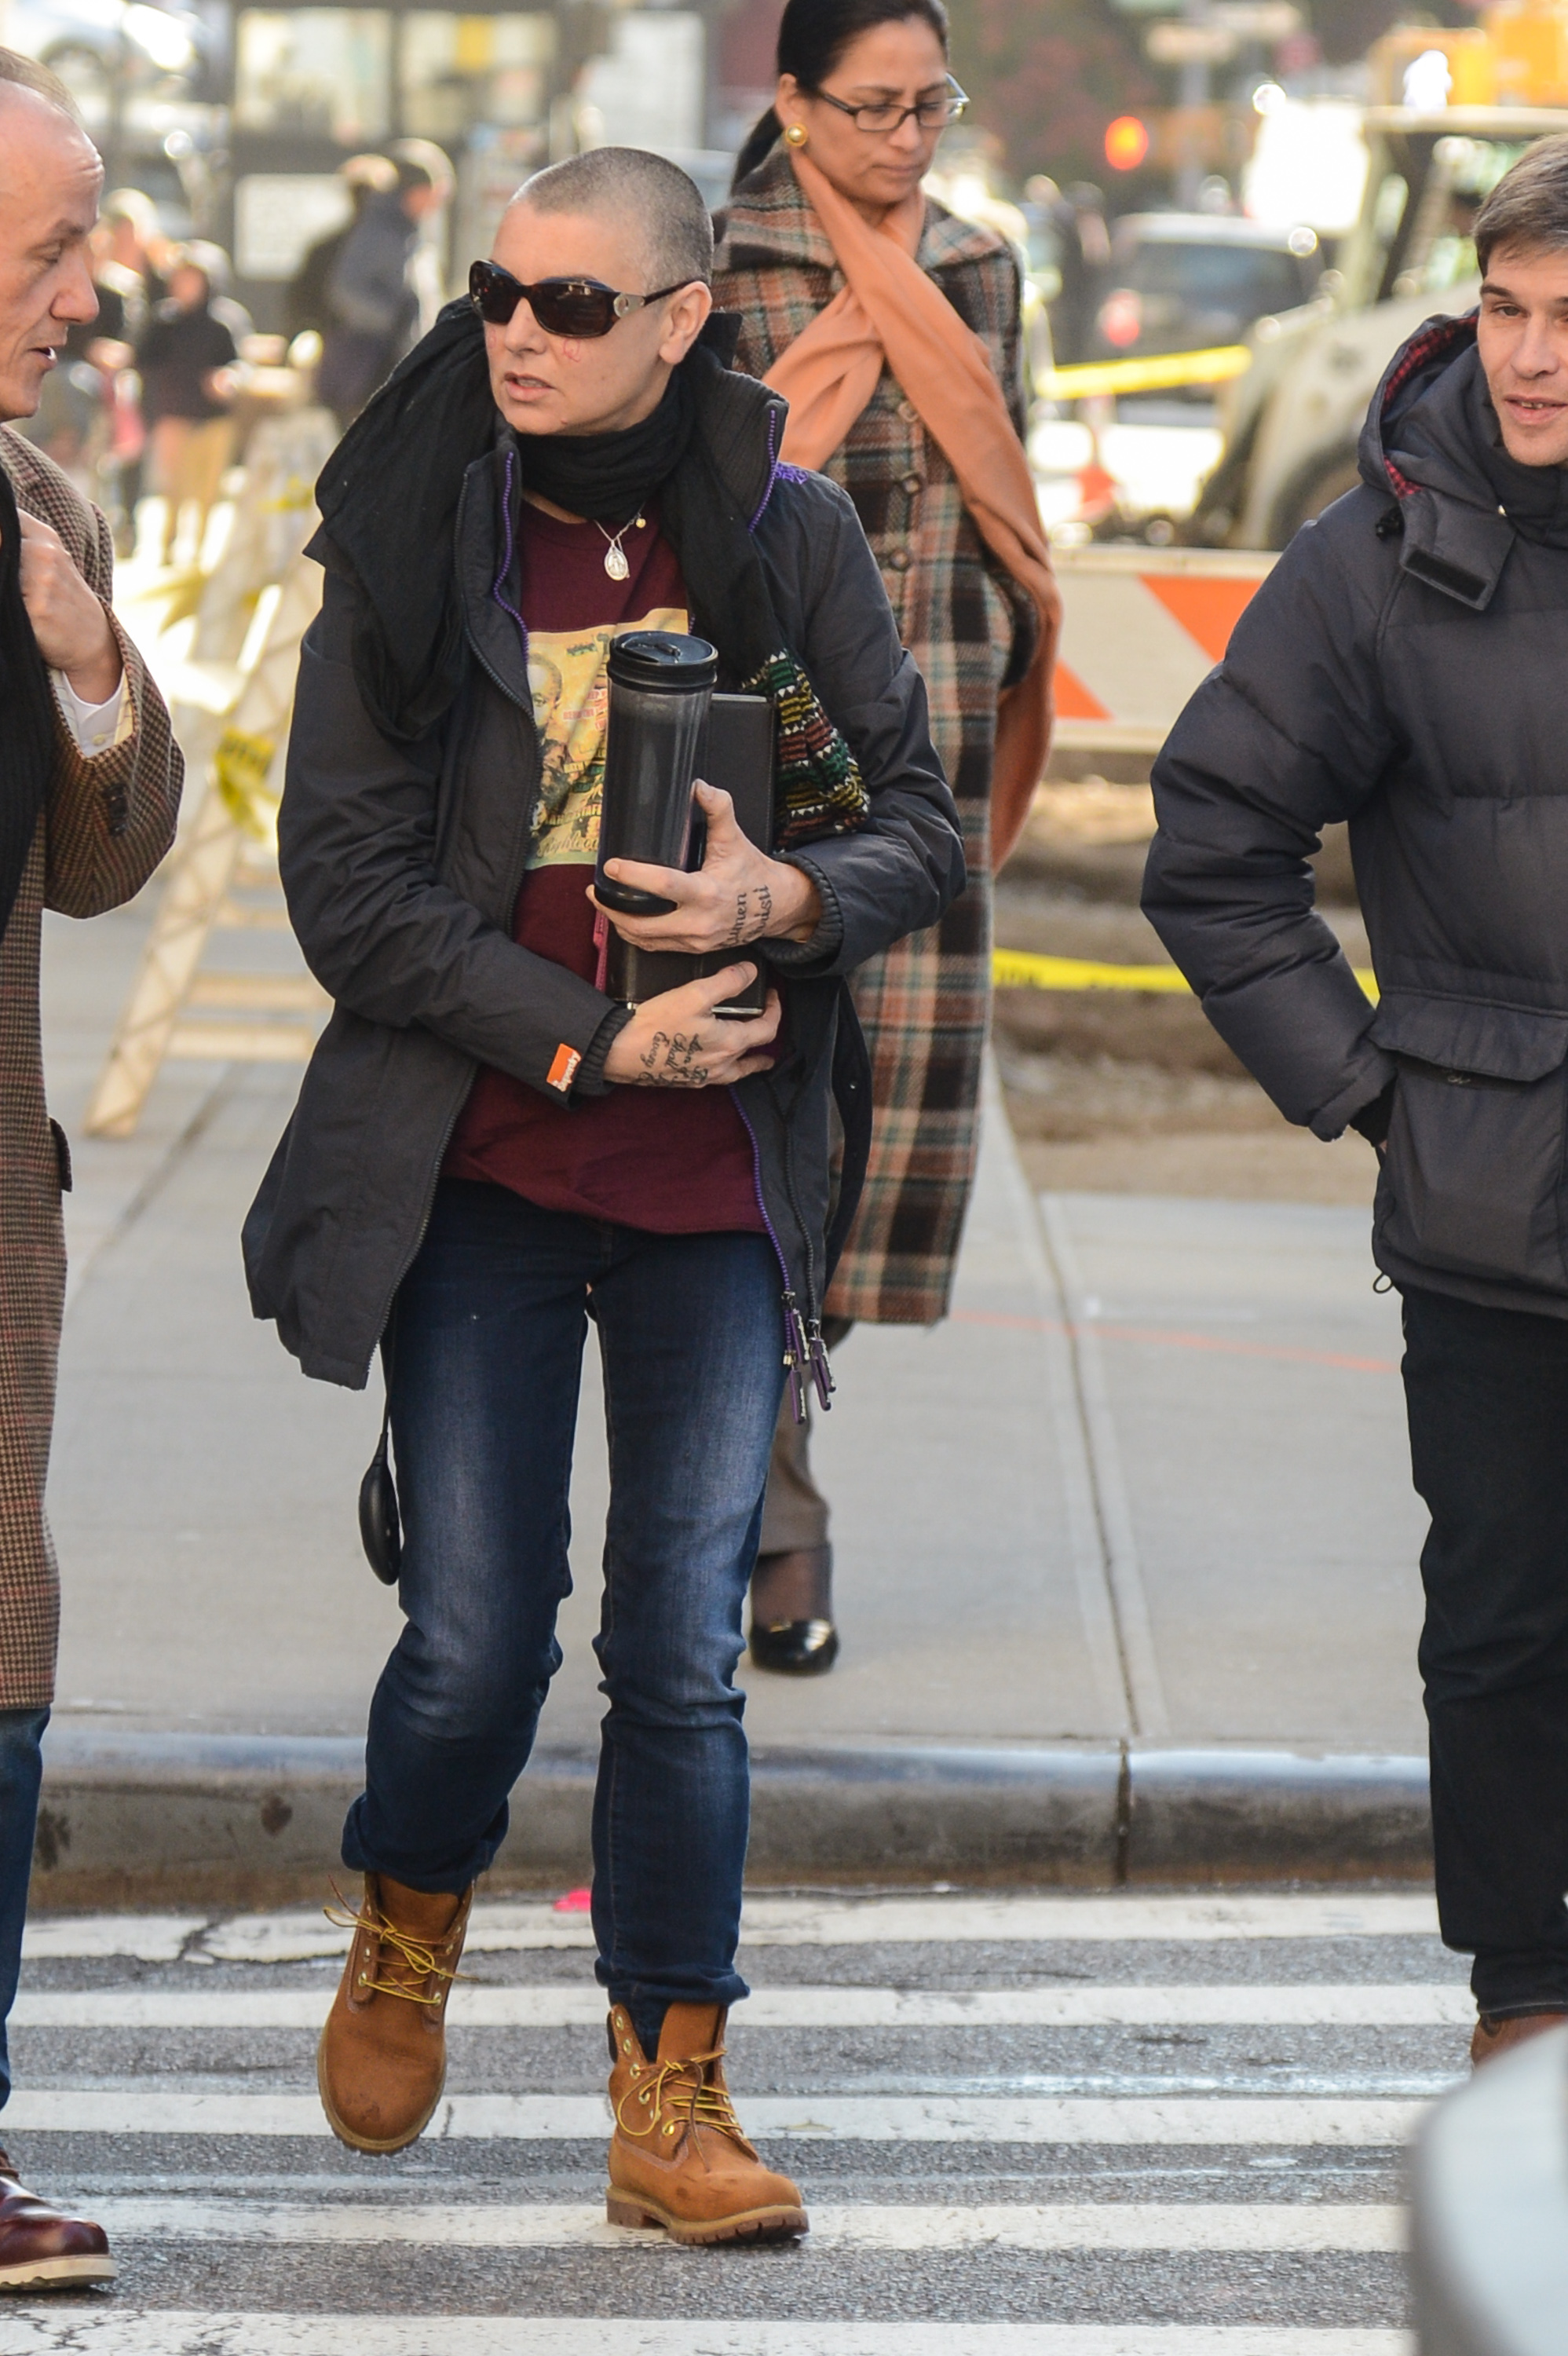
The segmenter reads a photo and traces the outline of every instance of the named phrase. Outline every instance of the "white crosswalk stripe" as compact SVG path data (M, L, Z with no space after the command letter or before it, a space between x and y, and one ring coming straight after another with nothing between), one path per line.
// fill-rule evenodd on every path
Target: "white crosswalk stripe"
M1040 1988L941 1993L880 1987L808 1987L760 1988L733 2017L745 2029L898 2029L1035 2026L1326 2025L1420 2026L1468 2023L1475 2003L1463 1986L1367 1984L1345 1986L1140 1986L1102 1988ZM319 2029L326 2005L322 1992L284 1990L164 1991L121 1987L90 1991L23 1992L11 2016L18 2027L97 2029ZM453 2026L475 2028L599 2028L608 2001L597 1987L457 1986L448 2015Z
M1425 2107L1417 2101L1296 2098L1016 2098L869 2095L840 2097L815 2094L807 2096L750 2096L745 2103L745 2124L758 2136L815 2140L988 2144L1371 2147L1389 2147L1406 2143ZM315 2096L168 2093L129 2085L112 2090L23 2091L13 2095L5 2115L7 2126L34 2131L114 2136L315 2137L330 2134ZM600 2095L469 2094L445 2099L426 2130L426 2140L572 2141L603 2138L611 2131L609 2104Z
M1406 2246L1404 2213L1392 2204L1122 2204L1104 2202L1041 2206L1016 2203L954 2207L913 2203L811 2208L813 2246L893 2251L976 2249L1152 2251L1394 2252ZM603 2203L539 2207L486 2204L270 2204L175 2198L118 2200L97 2205L98 2221L113 2235L277 2244L391 2244L481 2249L596 2248L624 2251L674 2250L663 2235L606 2224Z
M670 2321L476 2315L461 2319L463 2356L1414 2356L1411 2336L1400 2330L977 2323L847 2322L809 2320ZM43 2356L57 2350L73 2356L432 2356L457 2337L451 2315L403 2316L378 2312L347 2316L160 2310L143 2314L34 2316L0 2319L0 2356Z
M836 1945L1007 1941L1125 1942L1371 1937L1436 1934L1435 1905L1425 1895L1378 1892L1251 1897L949 1898L827 1901L758 1895L748 1901L742 1936L750 1945ZM347 1936L308 1910L215 1922L199 1915L80 1917L29 1925L24 1954L32 1961L125 1955L151 1962L171 1962L188 1951L200 1960L284 1963L342 1953ZM492 1904L477 1913L467 1947L472 1954L592 1947L592 1931L584 1912L560 1912L549 1904Z
M35 1922L14 2022L16 2084L3 2123L30 2177L107 2225L123 2274L114 2292L54 2303L0 2300L0 2356L432 2356L457 2332L464 2356L1406 2356L1402 2148L1463 2064L1471 2003L1419 1892L986 1897L933 1891L917 1898L753 1896L741 1962L756 1991L731 2023L741 2116L769 2158L802 2179L813 2230L797 2250L773 2254L681 2251L658 2232L609 2226L603 2207L604 1994L592 1983L586 1916L534 1901L481 1905L452 2007L453 2079L420 2146L391 2161L347 2155L331 2139L314 2085L313 2053L344 1936L311 1908L231 1919L192 1912Z

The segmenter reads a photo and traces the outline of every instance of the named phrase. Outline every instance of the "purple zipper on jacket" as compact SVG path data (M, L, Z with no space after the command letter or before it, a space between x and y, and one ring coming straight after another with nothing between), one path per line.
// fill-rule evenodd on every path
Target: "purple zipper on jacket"
M813 1356L797 1304L791 1273L766 1203L762 1180L760 1146L754 1128L733 1084L728 1089L751 1141L754 1198L767 1235L774 1251L783 1280L784 1364L787 1377L793 1418L797 1426L805 1421L804 1377L813 1364ZM822 1393L824 1408L829 1403L827 1395Z
M778 475L780 463L774 447L779 414L778 410L770 408L768 415L768 441L769 476L762 498L748 526L748 533L754 533L770 501Z
M516 452L509 447L506 453L503 516L505 540L502 563L492 586L491 598L515 623L519 633L525 663L528 656L528 631L523 616L502 593L512 569L515 547L511 509Z

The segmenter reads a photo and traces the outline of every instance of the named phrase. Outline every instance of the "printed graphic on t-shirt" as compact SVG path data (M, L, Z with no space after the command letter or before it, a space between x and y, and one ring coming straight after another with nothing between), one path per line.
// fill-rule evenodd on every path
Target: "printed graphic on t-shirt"
M528 862L530 870L549 866L592 864L596 856L602 807L608 706L607 657L613 638L629 631L655 629L684 635L688 624L684 608L657 607L638 619L600 627L571 631L531 630L528 641L529 680L542 755L541 793Z

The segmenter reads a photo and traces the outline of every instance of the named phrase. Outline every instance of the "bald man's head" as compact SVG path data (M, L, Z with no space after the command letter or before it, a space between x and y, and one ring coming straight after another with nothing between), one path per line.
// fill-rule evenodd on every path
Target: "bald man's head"
M102 177L101 163L54 76L12 52L0 50L0 419L16 419L37 412L43 381L72 325L91 323L99 307L91 275L88 240L96 217Z

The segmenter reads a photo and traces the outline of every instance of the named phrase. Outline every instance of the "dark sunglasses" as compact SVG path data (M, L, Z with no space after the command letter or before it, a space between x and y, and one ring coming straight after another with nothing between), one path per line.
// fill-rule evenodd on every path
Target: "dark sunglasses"
M520 301L527 300L539 327L547 333L581 339L603 337L624 316L680 289L688 281L645 294L620 293L596 281L559 277L526 284L494 262L481 261L472 263L469 277L470 300L485 322L502 327L510 322Z

